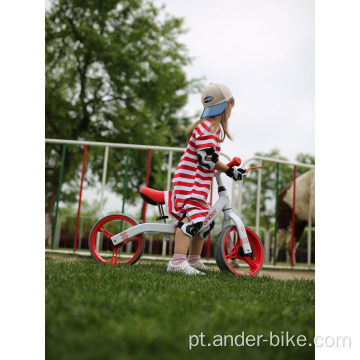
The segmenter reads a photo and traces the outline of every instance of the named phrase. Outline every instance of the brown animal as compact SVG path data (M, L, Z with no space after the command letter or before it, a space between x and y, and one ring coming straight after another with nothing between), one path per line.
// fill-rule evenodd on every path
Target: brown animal
M295 254L301 237L305 228L308 225L309 211L310 206L311 222L315 221L315 170L311 170L298 177L296 180L295 214L295 237L293 253L294 265L295 263ZM279 250L285 241L289 233L289 236L286 242L286 246L289 256L291 256L291 242L292 220L293 194L293 189L294 185L293 183L279 193L278 202L278 223L277 240L276 259L278 256Z

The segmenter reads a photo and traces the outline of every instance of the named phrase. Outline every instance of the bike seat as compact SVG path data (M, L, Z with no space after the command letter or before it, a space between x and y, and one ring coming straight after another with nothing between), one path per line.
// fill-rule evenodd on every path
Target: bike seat
M141 197L147 202L152 205L163 204L165 203L165 195L164 191L160 191L156 190L146 187L142 187L139 192Z

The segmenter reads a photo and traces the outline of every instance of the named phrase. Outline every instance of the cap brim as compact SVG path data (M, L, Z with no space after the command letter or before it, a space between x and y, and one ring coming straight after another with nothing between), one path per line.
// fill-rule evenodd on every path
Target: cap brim
M224 112L227 105L227 101L224 102L204 109L204 110L201 116L201 118L210 117L218 115Z

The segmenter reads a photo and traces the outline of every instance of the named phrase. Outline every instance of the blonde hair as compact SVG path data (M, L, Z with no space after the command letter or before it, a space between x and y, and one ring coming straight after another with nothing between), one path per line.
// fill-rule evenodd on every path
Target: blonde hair
M219 126L221 131L220 133L219 142L224 142L226 135L230 140L234 140L233 139L228 130L228 120L231 114L231 110L235 103L234 98L231 98L227 103L225 110L222 114L211 117L212 122L209 129L210 132L214 133L218 130ZM200 123L204 121L204 118L197 121L189 126L186 131L187 137L190 140L191 135L194 130Z

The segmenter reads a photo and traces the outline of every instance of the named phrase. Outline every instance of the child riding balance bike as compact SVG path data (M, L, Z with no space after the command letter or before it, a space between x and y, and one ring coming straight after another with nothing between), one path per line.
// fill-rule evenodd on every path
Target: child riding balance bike
M263 263L263 249L260 239L252 230L244 225L239 217L232 212L230 200L221 178L222 171L235 181L242 180L251 168L246 170L234 167L240 165L241 160L235 157L232 162L226 165L219 160L220 144L226 136L232 139L228 131L227 122L234 104L234 100L229 89L224 84L210 84L202 93L203 113L199 121L189 127L187 133L189 141L186 149L175 172L173 180L173 191L159 191L144 187L140 189L140 196L150 204L159 206L158 222L138 224L136 220L124 214L111 214L99 220L92 229L89 236L89 248L94 258L100 262L113 265L124 264L134 264L139 260L145 248L145 234L154 233L162 234L164 241L169 241L170 235L175 234L175 245L173 258L169 262L167 270L192 275L204 275L208 267L199 259L204 241L210 232L218 215L223 211L222 230L215 240L215 259L220 269L229 271L238 275L258 275ZM214 175L218 186L219 199L212 207L206 202ZM162 205L166 205L168 212L176 224L167 224ZM245 266L233 266L240 261Z

